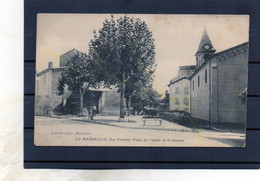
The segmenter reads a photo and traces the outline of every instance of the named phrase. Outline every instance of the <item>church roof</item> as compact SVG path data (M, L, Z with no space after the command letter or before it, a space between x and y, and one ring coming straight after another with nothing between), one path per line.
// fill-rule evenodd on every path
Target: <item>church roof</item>
M221 55L225 55L225 54L230 52L238 48L245 46L245 47L249 45L249 42L245 42L241 44L235 46L222 51L215 53L212 57L220 56Z
M204 28L204 30L200 43L198 48L197 53L203 51L205 51L204 47L207 43L209 45L211 50L215 50L214 49L213 45L208 35L206 30Z
M173 84L183 79L189 79L189 77L187 76L178 76L170 80L170 84L168 84L168 87Z

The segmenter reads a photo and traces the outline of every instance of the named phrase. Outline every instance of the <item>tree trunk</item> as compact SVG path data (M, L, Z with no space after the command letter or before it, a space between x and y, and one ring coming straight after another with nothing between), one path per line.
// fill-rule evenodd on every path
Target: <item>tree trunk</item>
M62 114L66 114L64 112L64 98L62 94L62 98L61 109Z
M83 112L83 91L81 87L79 93L80 94L79 97L79 110L78 115L80 116L84 115L82 114Z
M92 121L94 116L93 107L93 92L92 91L90 92L91 96L91 102L90 113L90 117Z
M89 89L90 85L89 84L84 86L83 84L82 93L82 109L81 107L83 117L91 118L90 117L90 111L91 109L88 105L88 101L90 100L87 100L87 103L86 110L83 109L83 99L84 95ZM90 90L90 95L92 93ZM90 101L92 102L91 99Z
M130 112L131 100L131 96L130 94L128 101L128 116L130 116Z
M126 88L125 81L125 72L123 72L123 77L121 85L120 96L120 118L125 118L125 86Z

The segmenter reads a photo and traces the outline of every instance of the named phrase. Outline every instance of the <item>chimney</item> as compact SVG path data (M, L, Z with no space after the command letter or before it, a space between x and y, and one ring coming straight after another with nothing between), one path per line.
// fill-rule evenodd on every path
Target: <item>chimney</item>
M50 69L53 68L53 62L49 62L48 65L49 70Z

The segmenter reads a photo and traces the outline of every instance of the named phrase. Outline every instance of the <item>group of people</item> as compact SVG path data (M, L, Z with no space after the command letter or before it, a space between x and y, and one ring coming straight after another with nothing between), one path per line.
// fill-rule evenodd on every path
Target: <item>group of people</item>
M89 107L87 110L87 108L83 108L83 119L87 118L88 116L88 119L94 120L93 119L96 114L97 110L96 106L91 106L93 107Z

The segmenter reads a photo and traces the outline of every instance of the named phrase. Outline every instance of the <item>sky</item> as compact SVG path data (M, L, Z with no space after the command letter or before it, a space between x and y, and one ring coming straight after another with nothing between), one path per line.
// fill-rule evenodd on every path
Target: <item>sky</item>
M168 88L169 81L177 75L179 66L186 65L196 65L195 54L198 48L204 30L205 28L215 49L219 52L248 41L249 35L249 16L245 15L170 15L162 14L158 15L152 14L129 14L126 16L138 18L145 21L150 31L152 31L155 45L155 50L156 54L155 59L157 66L155 73L153 87L163 95ZM49 62L53 61L53 67L59 67L59 56L74 48L82 52L88 52L88 45L93 36L93 31L101 29L103 23L106 18L110 19L111 14L38 14L37 19L37 32L36 55L36 70L39 72L47 68ZM116 19L125 14L114 14Z

